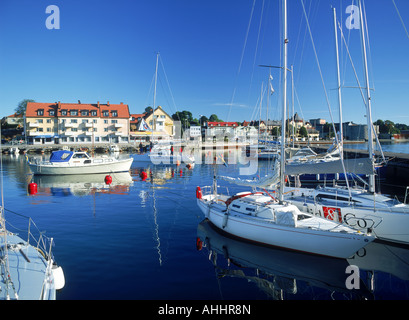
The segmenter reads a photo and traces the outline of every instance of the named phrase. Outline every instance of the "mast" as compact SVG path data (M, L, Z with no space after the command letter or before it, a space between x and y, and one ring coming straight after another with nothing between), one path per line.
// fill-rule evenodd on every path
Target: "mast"
M335 42L336 51L337 75L338 93L339 113L339 118L340 124L339 128L341 137L340 138L340 144L341 150L339 151L342 151L343 147L343 125L342 108L341 90L340 71L339 62L338 41L338 36L336 18L336 10L334 6L333 10L334 22Z
M286 110L287 88L287 47L288 43L287 34L287 0L282 0L283 27L283 42L284 40L283 49L283 69L282 67L283 73L283 98L282 102L283 106L282 115L281 140L280 178L279 202L283 202L284 198L283 196L284 192L285 174L285 143L286 121Z
M373 137L372 126L371 103L371 97L369 84L368 65L367 60L366 45L364 24L362 6L362 1L360 0L358 1L359 5L360 19L361 36L363 55L364 65L365 85L366 89L367 101L366 105L367 109L366 116L367 116L368 136L368 149L369 157L373 163L374 159L373 158L374 149L373 148ZM375 175L371 174L369 177L369 191L373 193L375 190Z
M155 130L156 130L156 126L155 113L154 114L156 103L156 96L157 82L158 66L159 52L157 52L156 61L155 78L154 92L153 103L153 120L152 135L152 137Z
M339 152L345 177L345 180L350 200L352 196L349 186L348 176L344 165L343 144L343 126L342 107L341 88L340 73L339 60L338 37L336 11L335 6L333 9L334 27L335 39L336 59L337 77L338 93L339 115L339 120L340 124L339 125L340 138L339 142L336 136L336 140L339 144Z

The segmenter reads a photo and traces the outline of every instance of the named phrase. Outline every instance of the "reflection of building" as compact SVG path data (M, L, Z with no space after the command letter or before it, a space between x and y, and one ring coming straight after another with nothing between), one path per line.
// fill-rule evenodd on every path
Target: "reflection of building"
M111 104L108 102L105 104L82 104L79 100L78 103L46 103L28 102L25 117L25 130L28 143L37 144L70 143L128 143L129 123L130 115L128 105L122 103L118 104Z

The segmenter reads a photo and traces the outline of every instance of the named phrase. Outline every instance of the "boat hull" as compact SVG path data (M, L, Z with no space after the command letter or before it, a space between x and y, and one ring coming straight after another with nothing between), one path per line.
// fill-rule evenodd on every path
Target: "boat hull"
M342 203L334 204L329 203L327 204L310 201L298 197L296 198L288 198L289 201L295 205L302 211L315 214L324 218L329 209L332 212L336 212L336 220L352 228L359 230L364 230L371 229L373 234L379 239L384 241L400 243L409 245L409 213L403 212L398 212L399 207L389 210L382 210L366 207L362 207L343 205Z
M262 219L258 219L254 217L249 218L242 214L230 214L226 216L226 208L221 205L200 199L197 200L198 205L206 217L214 225L225 232L240 238L267 245L309 253L332 257L345 259L353 255L360 249L374 239L360 234L337 233L335 236L333 232L309 229L299 229L277 224L270 220Z
M93 162L85 164L80 164L60 163L56 163L40 164L30 163L29 166L33 174L42 175L56 175L87 174L110 173L130 171L129 170L134 159L130 158L129 159L119 160L111 160L113 161L105 160L102 162Z

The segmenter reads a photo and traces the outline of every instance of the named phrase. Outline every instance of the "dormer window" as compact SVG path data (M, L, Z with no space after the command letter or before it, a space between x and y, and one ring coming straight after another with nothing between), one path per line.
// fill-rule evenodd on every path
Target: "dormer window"
M61 110L61 114L62 116L66 116L67 114L67 110Z
M117 111L112 111L112 117L118 117L118 115Z
M37 116L43 116L44 114L44 109L38 109L37 112Z
M103 111L102 114L104 117L109 117L109 111Z
M49 110L49 114L50 116L54 116L55 115L55 111L53 110Z
M71 116L77 116L78 114L78 110L71 110L70 113Z
M89 111L87 110L82 110L81 112L81 116L89 116Z

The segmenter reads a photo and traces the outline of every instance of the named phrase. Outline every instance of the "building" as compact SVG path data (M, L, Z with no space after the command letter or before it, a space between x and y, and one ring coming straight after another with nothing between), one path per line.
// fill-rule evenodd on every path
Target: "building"
M128 105L122 103L118 104L101 104L98 102L95 104L84 104L79 101L76 103L48 103L28 102L27 105L24 124L27 142L33 144L50 144L59 143L63 144L78 143L129 143L130 115Z
M175 131L174 120L165 112L161 106L159 106L152 112L146 112L142 114L131 114L130 136L131 140L136 141L149 141L153 137L158 140L163 139L168 139L175 135Z

